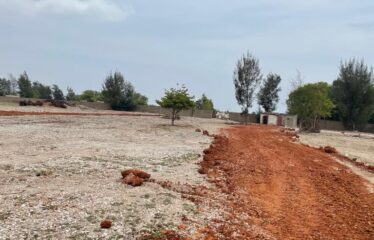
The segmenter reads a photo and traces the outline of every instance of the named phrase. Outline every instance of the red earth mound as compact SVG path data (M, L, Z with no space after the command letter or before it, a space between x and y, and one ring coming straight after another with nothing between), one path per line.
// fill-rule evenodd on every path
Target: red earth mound
M136 169L128 169L130 170L125 170L121 172L121 174L123 178L122 182L125 184L130 185L134 187L141 186L144 182L145 181L149 180L151 175L143 171Z

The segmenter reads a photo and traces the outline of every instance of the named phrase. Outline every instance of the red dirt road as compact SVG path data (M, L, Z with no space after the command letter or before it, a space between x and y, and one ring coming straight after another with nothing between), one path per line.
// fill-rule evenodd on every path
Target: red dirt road
M227 219L213 230L215 238L234 239L369 239L374 239L374 193L370 193L364 180L333 160L330 155L319 150L291 142L291 136L281 132L276 128L262 126L233 127L222 133L228 137L217 136L210 149L206 149L201 171L208 174L208 178L218 186L220 190L228 194L228 200L224 204L229 213Z

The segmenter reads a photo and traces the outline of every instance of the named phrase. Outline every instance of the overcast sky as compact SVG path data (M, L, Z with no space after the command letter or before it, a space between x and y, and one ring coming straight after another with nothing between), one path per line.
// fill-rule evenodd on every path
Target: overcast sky
M78 92L87 89L101 90L102 81L109 72L119 70L135 86L136 90L148 96L151 103L162 96L165 88L173 87L178 83L184 83L197 98L205 92L220 110L240 111L240 107L236 103L232 78L235 62L247 50L259 58L262 71L265 77L269 72L279 73L282 78L282 92L277 111L286 111L285 101L290 90L290 79L294 78L298 68L307 82L325 81L330 83L336 78L340 61L353 57L364 58L368 65L374 65L374 0L255 0L108 0L0 0L0 77L7 77L9 72L17 76L26 69L32 81L36 80L48 84L57 84L64 89L69 85Z

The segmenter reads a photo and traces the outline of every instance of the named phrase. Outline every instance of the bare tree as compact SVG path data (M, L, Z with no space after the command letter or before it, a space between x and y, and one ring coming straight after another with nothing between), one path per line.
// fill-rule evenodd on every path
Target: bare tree
M297 69L296 70L297 72L295 78L291 79L291 83L292 91L295 90L304 85L305 77L306 76L302 76L301 72Z

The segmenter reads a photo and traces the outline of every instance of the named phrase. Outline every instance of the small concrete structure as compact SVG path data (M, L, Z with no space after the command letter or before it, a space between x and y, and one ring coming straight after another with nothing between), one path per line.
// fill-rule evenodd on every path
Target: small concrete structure
M291 115L276 113L264 113L260 114L260 124L271 125L279 126L283 126L289 128L297 128L297 116L295 115Z

